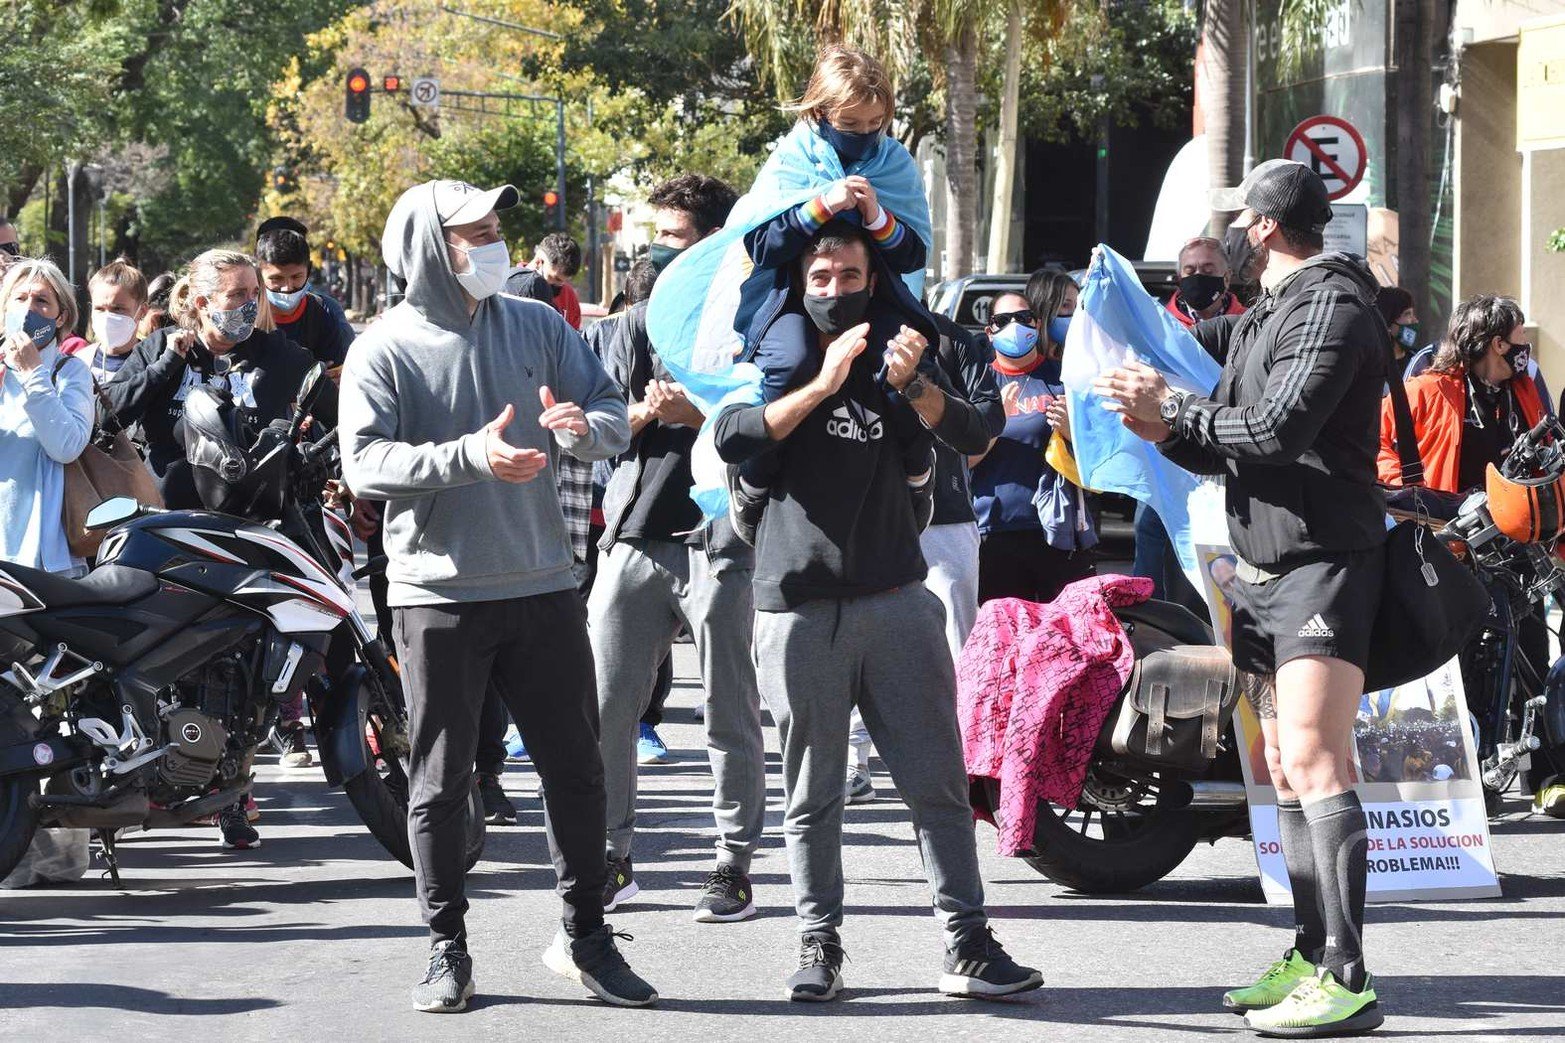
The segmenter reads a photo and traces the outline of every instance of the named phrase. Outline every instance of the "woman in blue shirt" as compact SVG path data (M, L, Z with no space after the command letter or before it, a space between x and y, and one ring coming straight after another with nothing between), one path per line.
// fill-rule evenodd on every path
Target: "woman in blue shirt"
M74 329L78 316L72 287L57 267L47 260L21 260L10 267L0 288L0 302L4 311L3 365L0 369L0 560L57 573L85 568L83 561L70 554L62 517L65 466L79 458L90 437L95 414L89 369L80 359L60 356L60 341Z
M1044 460L1050 436L1058 425L1068 436L1060 359L1066 330L1077 303L1077 287L1067 274L1041 270L1029 280L1027 296L1003 293L994 302L988 332L997 355L993 365L1007 417L1004 430L984 455L971 458L974 505L981 537L979 572L979 603L1002 597L1016 597L1036 602L1051 601L1065 585L1095 572L1087 549L1097 541L1081 493ZM1066 506L1046 529L1037 502L1045 497Z

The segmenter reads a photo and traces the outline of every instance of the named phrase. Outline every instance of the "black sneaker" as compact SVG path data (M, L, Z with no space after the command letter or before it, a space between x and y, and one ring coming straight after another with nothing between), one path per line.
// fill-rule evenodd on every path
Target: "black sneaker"
M846 955L837 936L832 933L822 932L803 935L798 968L788 981L785 994L792 1001L825 1002L836 998L842 986L841 967Z
M258 832L248 821L245 802L241 800L219 812L218 821L222 839L222 845L225 849L242 850L253 850L261 847L261 839Z
M615 937L633 941L631 934L613 932L611 927L605 925L583 938L571 939L561 930L543 956L544 964L557 974L580 983L605 1002L622 1007L644 1007L656 1003L658 995L655 989L633 972L615 944Z
M451 1013L464 1011L474 992L471 958L457 942L443 942L432 947L428 969L424 978L412 991L413 1006L416 1010L434 1013Z
M727 470L727 480L729 496L729 520L736 534L745 544L754 547L759 526L769 497L765 491L755 495L744 490L737 465L730 465Z
M628 901L639 893L639 886L634 879L632 863L627 859L618 859L611 855L607 859L607 873L603 901L605 913L612 911L622 903Z
M747 875L731 865L720 864L708 877L695 908L694 921L704 923L723 923L740 921L755 915L756 911L750 880Z
M504 825L517 823L516 809L503 790L497 775L486 773L476 773L477 784L484 811L484 821L489 824Z
M986 926L969 934L946 952L938 990L946 995L976 998L992 998L1020 993L1041 987L1043 979L1039 971L1019 965L1006 952Z

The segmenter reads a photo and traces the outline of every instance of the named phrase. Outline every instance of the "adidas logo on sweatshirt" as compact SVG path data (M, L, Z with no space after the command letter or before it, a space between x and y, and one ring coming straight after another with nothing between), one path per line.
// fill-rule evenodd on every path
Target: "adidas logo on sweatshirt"
M866 408L860 408L856 417L846 403L835 408L827 423L827 433L850 441L863 442L878 440L883 437L883 424L878 414Z

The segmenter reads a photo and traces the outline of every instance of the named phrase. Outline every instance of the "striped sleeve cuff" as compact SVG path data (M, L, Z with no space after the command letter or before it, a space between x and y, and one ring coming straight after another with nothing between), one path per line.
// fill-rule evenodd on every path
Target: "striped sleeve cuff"
M905 233L903 227L889 211L879 208L876 219L865 226L876 243L883 247L893 247L900 243Z
M813 233L833 217L833 213L822 196L818 196L801 205L798 212L798 219L806 232Z

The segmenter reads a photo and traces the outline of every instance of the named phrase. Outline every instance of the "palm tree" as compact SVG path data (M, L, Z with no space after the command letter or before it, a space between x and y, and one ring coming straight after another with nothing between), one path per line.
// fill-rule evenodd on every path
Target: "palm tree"
M1249 39L1246 15L1247 0L1206 0L1203 14L1201 52L1202 71L1205 87L1202 97L1202 110L1208 155L1209 183L1214 188L1236 186L1244 175L1248 57ZM1220 236L1229 218L1228 214L1213 212L1208 231Z

